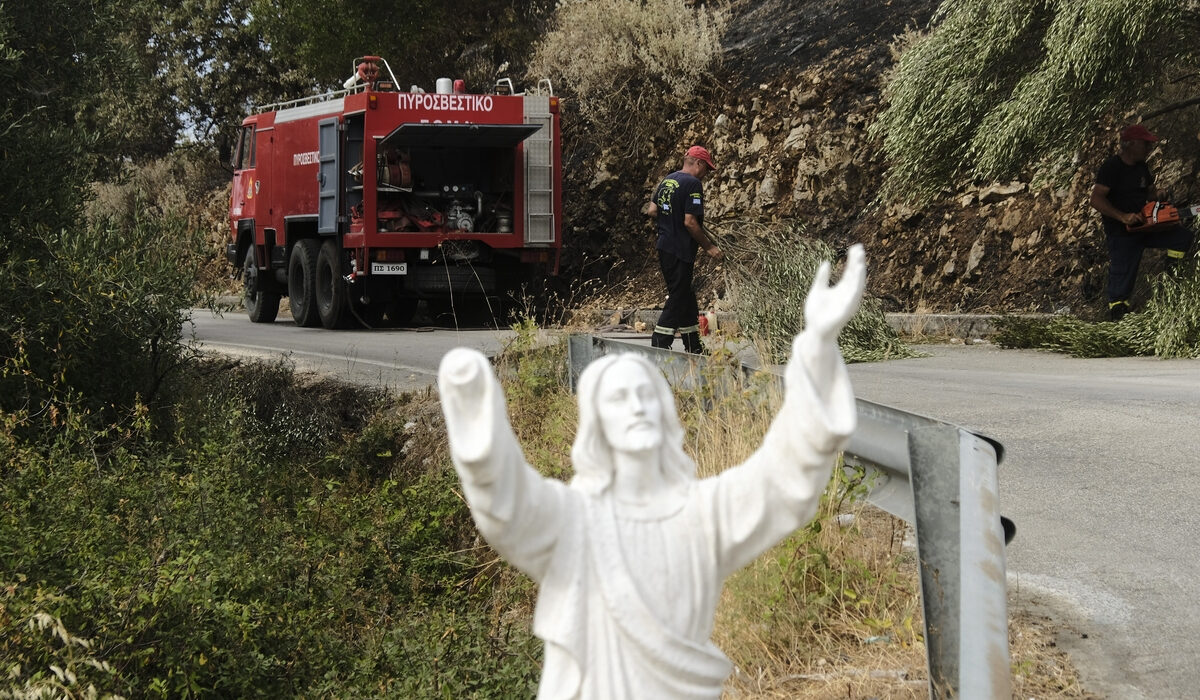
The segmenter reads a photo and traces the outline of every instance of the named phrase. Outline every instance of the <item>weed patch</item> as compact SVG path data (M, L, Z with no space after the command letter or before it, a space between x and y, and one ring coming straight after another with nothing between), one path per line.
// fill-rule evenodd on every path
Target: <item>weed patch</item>
M914 555L901 549L905 524L865 504L862 474L835 469L815 519L726 581L713 638L739 669L726 688L736 697L795 697L797 681L812 686L814 678L861 669L897 669L901 672L891 681L857 679L855 688L887 686L894 690L906 681L925 677L920 600ZM779 406L778 385L765 372L744 377L735 358L719 352L711 360L700 389L677 394L681 419L687 429L688 451L696 457L700 477L710 476L744 461L758 448Z
M535 587L479 539L450 464L438 398L431 390L395 397L295 375L288 366L204 361L174 376L157 411L135 403L97 431L97 416L66 402L53 419L56 430L32 440L21 428L32 418L21 409L0 412L0 669L0 696L140 697L285 696L431 698L533 696L543 647L531 632ZM901 546L904 525L862 504L861 476L837 470L814 521L727 581L713 636L739 668L726 689L735 696L921 695L924 669L915 561ZM550 477L568 479L577 408L566 387L565 343L542 345L531 322L519 325L517 342L497 361L514 428L532 464ZM775 411L774 384L760 374L745 379L731 356L717 354L700 389L677 393L678 405L702 478L743 460L757 447ZM1038 687L1044 669L1063 669L1061 659L1028 661L1014 656L1026 688Z
M754 242L750 246L722 238L720 245L731 252L728 265L733 272L730 282L742 331L762 349L772 363L783 363L790 354L792 340L804 327L804 306L816 272L823 261L836 259L835 253L829 245L819 240L805 237L802 228L796 224L738 222L735 226L741 237ZM838 341L847 363L911 357L912 353L888 324L879 301L869 296L864 298L858 311L841 332Z

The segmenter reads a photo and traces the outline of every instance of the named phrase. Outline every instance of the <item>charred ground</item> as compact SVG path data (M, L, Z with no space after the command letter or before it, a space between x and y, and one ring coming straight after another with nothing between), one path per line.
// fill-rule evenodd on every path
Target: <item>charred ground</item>
M839 247L863 241L873 264L869 284L890 310L984 312L1069 311L1088 318L1100 314L1107 263L1098 217L1086 205L1096 167L1115 145L1113 128L1134 114L1114 114L1077 153L1075 176L1061 182L964 182L921 207L885 202L879 196L888 166L879 142L867 132L883 105L883 86L901 48L927 26L939 3L928 0L786 2L732 2L723 42L725 53L720 72L689 114L663 114L659 134L645 143L596 146L583 135L566 135L567 168L566 201L578 204L567 211L565 260L569 279L595 280L604 291L599 301L625 307L654 307L663 301L650 224L639 212L656 180L679 165L680 154L690 142L708 145L721 167L706 182L708 224L723 242L740 251L722 267L703 259L696 268L702 306L729 306L728 273L753 255L754 241L744 234L746 221L800 220L809 234ZM1183 201L1198 170L1194 130L1181 118L1150 124L1165 137L1154 166L1161 183ZM1147 274L1160 269L1162 261L1151 251L1142 266ZM1146 295L1144 279L1135 298Z

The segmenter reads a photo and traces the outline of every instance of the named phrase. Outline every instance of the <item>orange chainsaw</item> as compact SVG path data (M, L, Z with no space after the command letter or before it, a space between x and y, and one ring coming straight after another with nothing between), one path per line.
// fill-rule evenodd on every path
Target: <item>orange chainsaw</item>
M1141 233L1152 232L1169 229L1181 225L1183 221L1200 215L1200 205L1187 206L1181 209L1167 202L1157 201L1146 202L1141 211L1144 223L1134 226L1126 226L1127 231Z

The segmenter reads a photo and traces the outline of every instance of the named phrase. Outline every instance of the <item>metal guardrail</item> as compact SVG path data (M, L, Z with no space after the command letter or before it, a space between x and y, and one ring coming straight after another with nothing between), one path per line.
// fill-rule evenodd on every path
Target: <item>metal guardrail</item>
M916 530L931 698L1004 699L1011 697L1010 657L1008 643L1004 545L1014 529L999 513L997 467L1004 451L999 442L948 423L858 399L858 426L844 452L844 463L867 470L868 502L912 524ZM691 390L703 385L705 358L592 335L571 335L568 344L571 391L584 367L597 357L614 353L638 353L662 368L672 386ZM767 368L777 381L783 382L779 371ZM743 365L742 372L747 375L760 371Z

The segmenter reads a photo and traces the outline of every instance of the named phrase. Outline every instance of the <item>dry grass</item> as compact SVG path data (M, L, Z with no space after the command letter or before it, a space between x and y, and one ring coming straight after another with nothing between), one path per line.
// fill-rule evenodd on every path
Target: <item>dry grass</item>
M690 101L722 56L720 39L725 20L721 12L682 0L587 0L562 2L555 14L553 27L536 46L527 72L531 79L550 75L556 86L561 86L570 101L570 107L601 134L625 137L608 143L640 144L660 126L663 113L692 108Z
M926 693L919 592L914 555L904 545L905 524L865 503L863 483L837 469L813 521L726 581L713 638L739 669L726 685L726 697L910 697ZM759 446L779 404L778 390L767 375L759 374L743 379L732 357L717 353L703 389L679 394L680 415L688 427L689 452L696 457L701 478L744 461Z
M1055 639L1058 626L1049 618L1023 611L1010 610L1009 633L1010 652L1013 672L1012 677L1013 698L1023 700L1030 698L1041 700L1055 700L1073 698L1097 700L1101 697L1083 688L1079 675L1065 652L1058 648Z
M734 662L737 669L724 688L727 698L923 698L928 696L926 654L917 564L910 525L864 502L862 485L837 470L813 522L730 578L725 587L714 630L714 641ZM742 378L732 357L717 354L706 377L709 389L679 394L680 415L689 427L689 452L696 457L701 478L743 461L759 446L779 403L778 392L763 374ZM1066 654L1055 646L1053 621L1017 610L1009 617L1013 699L1090 698Z
M201 292L215 294L240 293L241 283L230 278L231 267L223 254L230 235L229 221L230 185L227 181L210 189L207 184L223 179L223 174L214 172L215 167L205 154L182 150L172 155L140 165L126 164L118 181L93 184L91 199L86 204L86 215L91 222L106 218L126 222L142 218L176 218L185 222L189 231L202 232L206 245L204 258L197 261L197 285Z
M924 344L945 343L951 341L951 335L943 328L937 328L928 321L928 316L934 312L923 298L918 303L913 313L912 322L905 328L897 333L904 342L912 344Z
M814 542L787 541L729 580L718 614L715 638L739 669L726 685L727 698L923 697L928 694L915 559L901 548L902 523L871 506L842 508L855 518L852 525L842 528L828 507L817 518L823 525ZM806 556L811 558L814 551L827 556L837 589L809 574L806 586L786 583Z

